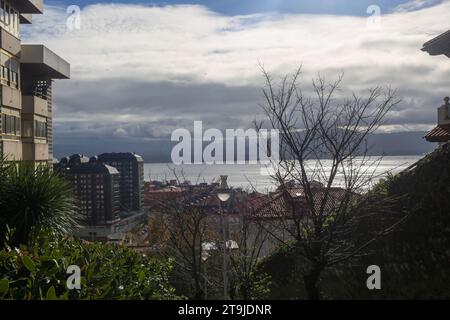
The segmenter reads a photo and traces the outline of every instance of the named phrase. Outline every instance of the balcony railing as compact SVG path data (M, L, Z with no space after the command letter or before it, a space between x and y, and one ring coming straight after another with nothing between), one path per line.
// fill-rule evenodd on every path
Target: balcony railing
M22 94L25 95L29 95L41 98L41 99L48 100L50 97L50 90L49 92L50 85L48 81L42 80L44 81L37 81L33 82L30 86L24 87L23 90Z

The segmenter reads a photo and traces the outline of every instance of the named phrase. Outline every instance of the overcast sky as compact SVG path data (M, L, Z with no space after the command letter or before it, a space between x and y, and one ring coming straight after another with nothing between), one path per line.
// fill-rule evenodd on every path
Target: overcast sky
M450 1L408 1L356 1L228 0L206 1L119 1L46 1L45 15L33 17L33 25L24 27L22 31L25 43L43 43L71 63L72 79L55 82L55 121L56 149L61 145L70 146L74 153L105 141L115 141L115 150L144 141L167 138L174 129L182 127L191 129L195 120L203 120L205 127L224 128L251 127L251 121L261 113L258 104L263 100L259 88L264 84L257 63L262 63L272 74L282 75L303 64L302 82L307 93L313 77L319 72L331 80L344 71L344 89L362 94L370 87L390 85L397 89L402 101L388 116L388 124L380 129L384 132L429 130L436 122L436 108L442 104L443 97L450 94L450 60L444 56L432 57L420 50L424 42L449 29ZM81 30L70 30L66 27L67 7L70 3L81 6ZM373 22L366 9L376 3L381 9L381 19ZM108 151L109 147L103 144L104 149L98 152Z

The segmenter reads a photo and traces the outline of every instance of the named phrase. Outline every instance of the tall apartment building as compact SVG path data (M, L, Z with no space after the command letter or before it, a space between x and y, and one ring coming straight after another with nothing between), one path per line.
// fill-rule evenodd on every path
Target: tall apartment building
M43 45L21 45L20 26L31 23L33 14L43 14L43 0L0 0L0 7L0 142L0 155L11 161L27 161L33 163L52 163L53 155L52 106L52 80L57 79L70 79L70 64Z
M144 202L144 162L142 157L134 153L104 153L98 156L98 160L116 168L120 174L120 209L122 213L140 212L142 211Z
M78 213L81 219L81 223L82 227L75 233L79 237L91 240L106 240L107 236L114 232L114 225L120 220L119 213L120 204L119 191L119 172L115 168L98 161L97 157L88 158L82 155L75 154L69 157L62 158L57 169L71 182L77 201Z

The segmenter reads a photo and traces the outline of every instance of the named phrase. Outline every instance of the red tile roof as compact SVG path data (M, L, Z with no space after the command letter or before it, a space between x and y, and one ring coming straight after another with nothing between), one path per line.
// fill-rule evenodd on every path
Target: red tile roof
M450 124L445 124L443 125L439 125L433 129L425 135L425 139L430 142L445 142L450 141Z
M240 203L239 206L241 210L244 210L248 218L253 219L274 219L287 218L291 213L290 207L286 200L286 197L280 192L269 195L257 195L246 200Z
M246 209L251 218L279 219L282 218L292 218L293 214L298 217L302 216L308 212L308 207L305 200L303 190L296 188L291 189L287 189L285 193L281 192L269 195L261 195L247 200L241 208ZM340 188L330 188L324 210L325 214L330 212L335 209L339 202L343 201L348 194L347 190ZM325 192L326 188L313 188L312 191L314 199L314 208L316 212L320 211L320 207L324 201ZM357 197L357 194L352 194L352 197Z

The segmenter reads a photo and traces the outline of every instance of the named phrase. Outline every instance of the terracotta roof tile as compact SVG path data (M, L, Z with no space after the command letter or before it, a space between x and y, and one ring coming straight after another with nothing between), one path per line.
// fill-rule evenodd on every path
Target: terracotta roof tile
M425 135L425 139L430 142L446 142L450 140L450 124L446 124L444 125L439 125L437 126Z
M304 215L308 210L304 197L304 191L297 188L288 189L286 193L280 192L270 195L264 195L249 199L245 203L245 208L252 218L267 218L271 219L284 218L291 218L293 213L298 216ZM346 190L341 188L329 188L329 195L324 209L325 213L330 212L348 195ZM314 199L314 207L316 211L320 211L320 207L324 199L325 193L325 188L313 188L312 191Z

